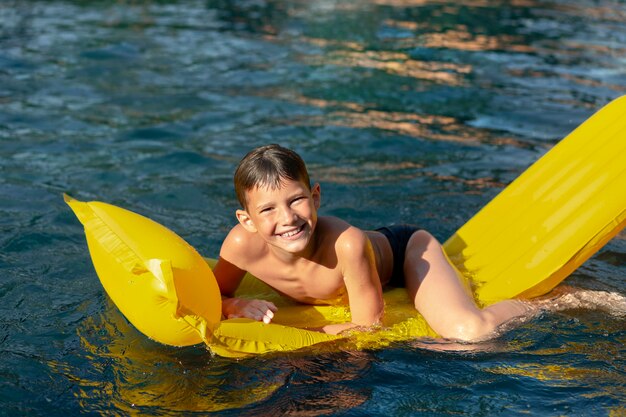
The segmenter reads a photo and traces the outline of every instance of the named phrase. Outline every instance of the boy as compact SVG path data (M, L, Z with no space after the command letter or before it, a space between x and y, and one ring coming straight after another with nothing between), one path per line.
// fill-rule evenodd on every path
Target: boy
M254 149L241 160L234 177L236 193L242 208L235 212L239 223L230 232L223 243L214 273L223 296L223 314L228 318L243 317L270 322L276 309L273 303L262 300L250 300L231 298L246 272L251 273L281 293L302 303L315 304L347 303L351 312L351 322L328 325L318 330L333 334L357 327L371 327L380 323L384 312L382 289L385 285L406 287L417 309L436 332L443 337L464 341L476 341L490 337L500 325L514 318L529 314L534 310L528 303L516 300L507 300L480 310L446 258L440 244L426 231L408 226L394 226L373 231L363 231L337 218L316 216L321 200L320 184L311 185L305 164L295 152L277 145L269 145Z

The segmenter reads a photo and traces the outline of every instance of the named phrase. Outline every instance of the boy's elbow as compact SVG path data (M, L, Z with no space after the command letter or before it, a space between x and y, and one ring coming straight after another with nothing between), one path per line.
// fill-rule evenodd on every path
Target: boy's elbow
M384 310L367 318L355 321L355 320L352 321L355 325L361 328L374 329L380 327L382 324L384 316Z

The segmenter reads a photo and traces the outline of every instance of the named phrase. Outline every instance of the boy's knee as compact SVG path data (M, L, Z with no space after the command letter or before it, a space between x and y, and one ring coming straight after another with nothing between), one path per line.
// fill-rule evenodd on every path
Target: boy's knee
M411 236L407 245L409 247L412 249L418 249L423 252L427 250L430 247L434 245L440 246L440 245L436 238L431 234L425 230L418 230Z
M445 338L466 342L474 342L486 339L495 332L496 327L490 319L481 315L467 315L443 331L440 335Z

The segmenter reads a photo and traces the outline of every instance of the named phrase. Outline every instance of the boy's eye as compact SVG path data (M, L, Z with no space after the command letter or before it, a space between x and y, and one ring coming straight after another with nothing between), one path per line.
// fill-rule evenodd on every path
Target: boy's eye
M262 209L261 208L260 213L266 213L270 212L273 208L271 207L267 207Z

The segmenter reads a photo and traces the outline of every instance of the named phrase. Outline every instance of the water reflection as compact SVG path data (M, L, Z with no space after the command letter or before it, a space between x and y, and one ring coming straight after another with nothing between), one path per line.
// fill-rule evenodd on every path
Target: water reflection
M106 314L87 319L79 327L81 349L79 356L70 356L48 361L48 366L57 377L64 377L71 387L84 412L103 412L140 413L158 409L173 412L206 412L243 407L267 398L285 383L291 371L265 363L238 363L214 357L202 346L183 348L172 348L149 341L129 325L120 313L112 306Z
M461 51L496 51L501 50L518 53L532 53L536 50L526 43L523 36L502 34L491 35L476 33L474 27L471 28L465 25L461 25L443 30L438 30L416 22L388 19L383 22L387 27L411 31L403 36L398 36L394 43L396 47L406 48L417 47L454 49ZM411 32L424 32L417 35Z
M560 313L551 314L549 320L524 331L532 331L531 339L543 338L542 342L527 352L522 352L517 360L489 367L485 370L498 375L509 375L521 378L531 378L544 387L551 387L577 389L583 397L589 398L602 397L615 399L623 397L623 375L616 371L621 366L625 331L623 319L616 317L608 317L596 311L591 312L583 309ZM577 337L583 332L585 338ZM559 321L556 326L552 324L555 320Z
M263 409L263 415L278 414L323 415L353 408L368 400L371 388L358 383L369 370L372 362L371 354L357 351L333 352L324 347L289 355L272 355L235 361L214 357L202 346L179 348L165 346L148 340L134 329L109 301L107 312L84 319L78 328L80 347L46 362L58 385L66 385L73 393L84 412L133 414L137 413L170 412L212 412L239 409L238 415L260 415L256 410ZM349 387L348 382L356 383L358 387Z
M335 39L318 38L307 36L299 36L294 40L307 44L312 45L323 48L331 48L349 50L357 51L361 51L365 49L365 45L362 43L354 41L339 40Z
M294 126L305 127L322 127L329 126L347 127L357 129L375 129L400 135L435 141L452 142L475 146L486 143L497 145L505 145L523 148L530 146L528 142L507 135L495 135L489 130L470 126L462 120L447 116L422 113L410 113L395 111L372 110L373 104L334 100L330 100L323 98L306 96L298 92L284 88L274 88L266 90L262 89L252 92L255 96L279 98L284 101L307 106L324 110L324 114L308 114L304 111L286 118L275 119L277 123Z
M582 366L577 364L576 366L552 364L548 365L537 362L538 363L526 363L516 366L509 366L505 365L498 367L489 369L489 371L495 374L506 375L513 375L517 377L521 377L532 378L542 382L544 386L565 388L570 387L594 387L596 391L601 387L602 395L606 395L617 399L623 395L623 379L615 377L614 373L607 373L605 369L600 368L596 365ZM587 396L590 398L600 395L598 392ZM582 394L584 398L587 395Z
M492 132L478 128L474 128L460 121L449 117L432 115L374 110L365 110L360 112L332 111L319 116L304 116L291 119L285 122L297 126L321 127L329 125L359 129L376 129L400 135L436 141L461 143L467 145L478 145L482 143L488 143L521 147L529 147L528 143L511 137L503 136L493 136ZM325 103L320 100L310 100L309 104Z
M448 30L443 33L431 33L425 36L423 43L425 47L446 48L467 51L478 51L505 50L510 52L525 53L530 53L534 52L534 48L528 45L522 44L523 38L506 35L491 36L480 34L470 33L468 27L461 26L455 30Z
M245 2L247 1L215 0L208 0L206 3L207 8L216 11L219 18L224 24L223 29L261 33L272 35L278 33L286 20L289 16L289 12L291 7L288 2L267 0Z
M261 415L301 415L305 416L330 415L346 412L363 404L371 398L373 387L364 379L371 370L374 358L371 354L365 352L351 351L327 353L319 352L313 356L296 354L285 357L274 359L274 366L292 370L288 384L265 401L244 411L244 415L260 415L258 410L262 410Z
M323 166L311 165L311 172L314 172L316 180L322 183L347 184L353 184L376 183L384 184L387 176L393 177L395 181L405 181L420 175L423 166L412 162L407 161L398 163L390 162L367 162L360 165L359 173L353 170L342 166Z
M210 412L240 409L239 415L260 415L254 410L263 409L263 415L277 414L322 415L350 409L363 403L369 398L370 387L349 387L346 382L358 383L369 370L372 359L369 354L362 352L343 352L325 353L322 349L313 354L272 355L235 361L214 357L202 347L172 348L149 341L132 328L118 312L112 308L107 313L85 320L79 328L81 350L69 352L67 356L48 361L48 365L58 384L69 386L84 412L132 414L136 413L171 412Z
M447 62L423 61L412 59L406 54L392 51L367 51L363 52L351 51L331 51L323 56L317 57L310 56L303 58L308 65L333 65L341 67L345 67L381 70L389 74L429 81L454 86L460 86L464 84L464 75L471 73L471 65L463 65Z
M394 363L381 365L378 358L398 352L387 348L368 354L310 352L230 362L212 356L201 347L174 349L155 344L133 330L106 301L88 260L83 235L58 196L64 191L140 208L189 237L206 254L214 257L233 220L232 168L249 147L273 140L304 151L313 161L310 168L325 185L325 207L355 223L375 226L410 219L447 236L497 191L596 109L624 91L625 10L621 2L516 0L510 1L381 0L351 1L222 0L81 2L77 1L31 2L8 0L0 2L0 195L3 252L0 257L3 274L0 346L6 360L0 364L6 413L57 414L168 414L215 411L224 414L381 414L434 413L497 414L519 399L519 389L494 400L508 385L522 381L531 413L558 409L559 396L591 416L605 404L624 400L619 358L623 356L623 319L605 332L579 327L564 335L551 319L542 338L534 339L537 323L515 340L534 340L533 344L516 345L493 360L487 352L479 358L484 370L472 359L442 360L408 344ZM577 284L624 292L624 239L623 233L600 255L582 267ZM489 398L474 409L468 398ZM402 408L413 399L419 408ZM464 393L449 393L462 384ZM400 371L387 379L393 366Z

